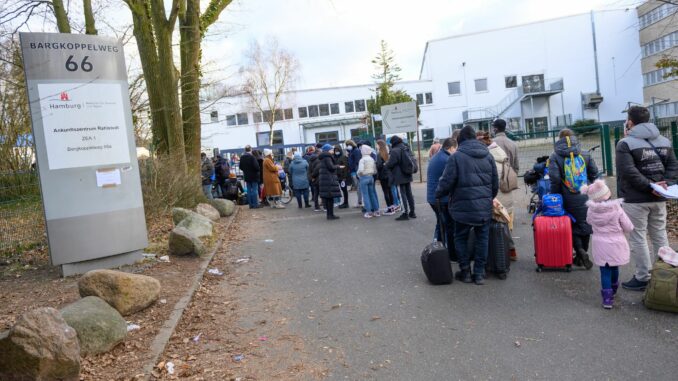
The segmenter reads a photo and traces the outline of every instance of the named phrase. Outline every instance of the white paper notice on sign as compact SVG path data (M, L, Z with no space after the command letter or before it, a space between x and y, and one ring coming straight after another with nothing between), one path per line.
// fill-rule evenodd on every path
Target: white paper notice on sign
M49 170L107 165L130 163L129 147L121 87L119 84L79 83L38 84L38 87Z
M121 184L121 177L120 170L116 168L112 168L108 169L100 169L96 171L97 187L103 187L116 186Z

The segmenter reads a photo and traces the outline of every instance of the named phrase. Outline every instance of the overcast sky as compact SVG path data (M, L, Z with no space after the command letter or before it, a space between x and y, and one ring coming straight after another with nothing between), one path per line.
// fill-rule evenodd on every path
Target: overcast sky
M208 71L210 76L225 78L233 75L241 64L243 54L252 40L262 41L271 36L277 37L282 46L295 54L301 64L301 78L296 88L312 88L369 83L373 68L371 60L378 50L380 39L386 40L394 51L401 67L403 79L417 79L426 41L448 36L586 12L599 9L634 9L642 1L624 0L423 0L416 1L389 0L239 0L222 15L222 21L210 33L204 47L204 57L209 64Z

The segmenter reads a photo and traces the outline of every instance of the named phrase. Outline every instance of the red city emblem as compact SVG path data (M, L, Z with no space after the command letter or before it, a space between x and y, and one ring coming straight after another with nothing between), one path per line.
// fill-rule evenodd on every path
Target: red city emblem
M70 101L69 96L67 92L64 91L60 93L60 100L63 101Z

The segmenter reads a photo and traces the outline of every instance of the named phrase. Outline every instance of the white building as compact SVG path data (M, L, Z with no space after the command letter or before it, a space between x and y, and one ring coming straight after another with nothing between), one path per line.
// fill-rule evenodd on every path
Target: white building
M487 129L491 120L498 117L506 119L513 130L540 131L570 124L579 119L610 121L623 119L628 102L643 103L643 94L637 14L632 10L613 10L582 14L492 30L437 39L427 42L422 62L419 81L401 81L396 87L404 90L420 103L422 140L449 136L452 130L465 124ZM368 120L365 116L366 101L375 94L373 85L290 91L285 100L287 108L275 125L274 144L294 144L343 140L364 132ZM268 140L268 125L261 122L261 116L252 112L245 97L231 97L218 102L207 109L203 119L203 144L205 148L235 149L247 145L264 145Z

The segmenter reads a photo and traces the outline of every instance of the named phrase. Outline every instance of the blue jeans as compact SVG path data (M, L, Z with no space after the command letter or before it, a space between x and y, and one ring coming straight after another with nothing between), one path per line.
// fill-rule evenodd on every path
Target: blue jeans
M393 196L393 205L398 206L400 205L398 190L396 185L392 185L391 187L391 191Z
M374 178L371 176L363 176L359 178L360 186L360 190L363 196L364 209L368 212L374 212L379 210L379 203L375 187Z
M351 175L353 182L357 187L357 191L358 205L362 204L363 202L363 197L359 180L357 174L358 173L352 172Z
M205 196L209 199L213 199L212 190L212 184L207 184L209 185L202 185L203 192Z
M294 189L294 194L298 203L298 207L302 209L302 198L303 196L304 205L309 205L309 188L304 188L306 189Z
M473 251L474 255L474 266L473 270L474 274L479 274L484 275L485 271L485 266L488 254L490 222L479 226L474 226L461 223L457 221L455 223L455 248L459 265L462 270L470 270L470 253L467 247L470 230L474 228L475 238L474 247Z
M248 203L250 208L253 208L258 207L259 203L258 201L259 191L259 183L257 182L247 182L247 197Z
M611 289L613 283L618 283L619 273L619 268L616 266L611 266L608 265L600 267L601 279L601 289Z

